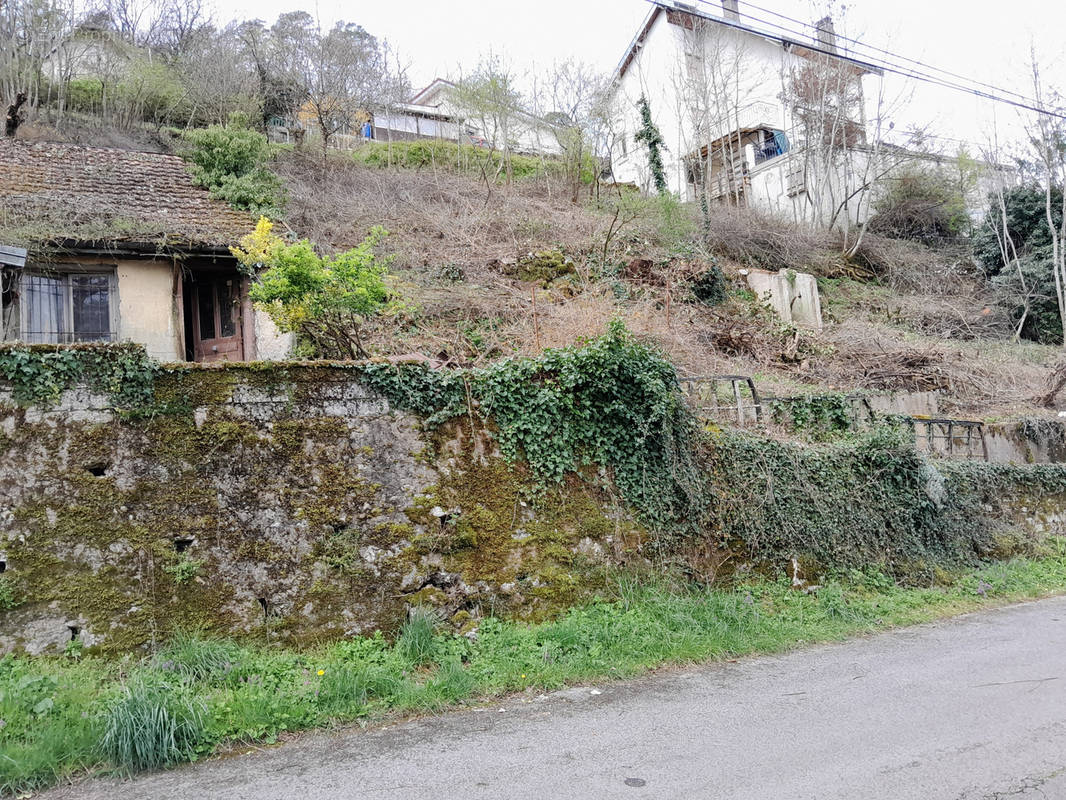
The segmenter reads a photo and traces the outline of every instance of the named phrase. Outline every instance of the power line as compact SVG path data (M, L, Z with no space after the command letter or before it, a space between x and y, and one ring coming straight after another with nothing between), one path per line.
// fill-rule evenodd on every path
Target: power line
M782 42L801 44L807 50L848 61L906 78L952 90L968 93L977 97L1005 104L1055 118L1066 120L1066 115L1048 109L1019 93L964 78L975 85L984 86L1002 94L1011 94L1021 98L1025 101L1014 100L980 89L947 80L882 58L862 60L821 47L816 43L797 42L804 34L770 21L748 14L742 15L747 19L784 32L791 38L702 12L675 6L675 10L696 14L701 17L725 26L762 35ZM892 57L919 63L914 60L837 35L837 38L888 54ZM665 9L672 7L661 0L647 0L652 4ZM771 12L785 19L791 20L807 27L811 25ZM696 0L703 5L711 5L710 0ZM949 74L945 69L931 68Z
M878 53L931 70L939 73L1002 93L1012 95L1030 103L1036 103L1036 100L1021 93L995 86L930 64L844 35L838 32L834 32L835 38L852 44L870 51ZM800 20L763 7L745 0L744 8L754 8L783 20L800 25L817 33L818 29L816 24ZM702 4L709 4L709 0L696 0ZM749 16L742 12L740 16Z
M943 79L883 58L874 59L864 56L865 62L856 57L838 53L814 44L801 43L804 48L812 51L877 68L887 72L945 88L969 93L981 98L1004 103L1027 110L1065 120L1066 115L1050 110L1024 95L970 79L961 78L975 84L988 87L1001 94L1012 94L1023 99L1019 101L996 95L986 91ZM727 26L749 31L785 42L795 40L783 38L780 35L706 14L700 13L701 17ZM804 37L802 33L750 14L743 14L747 19L784 32L791 37ZM837 38L914 63L922 63L880 48L876 48L834 33ZM781 18L797 22L801 25L817 30L815 26L770 11ZM709 0L696 0L702 5L711 5ZM656 0L649 0L658 5L664 5ZM955 74L933 67L947 74Z

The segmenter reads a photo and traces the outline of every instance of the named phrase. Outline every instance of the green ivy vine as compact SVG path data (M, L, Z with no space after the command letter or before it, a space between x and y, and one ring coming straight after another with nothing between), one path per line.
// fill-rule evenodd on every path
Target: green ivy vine
M431 426L468 413L494 423L502 454L511 464L521 461L528 466L537 490L559 483L567 472L593 467L602 475L612 478L621 493L646 522L662 530L698 526L710 510L710 499L699 454L702 435L698 424L683 402L674 368L660 352L636 340L620 321L613 321L606 335L577 346L548 350L536 358L511 358L481 369L435 371L421 365L366 364L361 370L368 387L382 393L394 406L419 414Z
M19 406L38 405L45 407L55 405L66 390L85 384L91 389L108 395L115 408L122 410L133 410L151 405L158 364L148 356L143 346L132 343L90 343L71 345L28 345L15 343L0 345L0 378L10 383L14 400Z
M649 168L658 193L663 196L668 193L668 188L662 156L662 151L666 146L663 136L653 121L649 103L643 94L639 99L637 104L641 119L641 127L634 136L636 143L641 144L647 149Z

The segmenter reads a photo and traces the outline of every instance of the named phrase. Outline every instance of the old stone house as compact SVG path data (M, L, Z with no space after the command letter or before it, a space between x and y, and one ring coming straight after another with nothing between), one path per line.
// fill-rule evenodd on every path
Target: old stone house
M255 220L194 185L184 162L173 155L54 143L0 140L0 244L27 248L25 266L13 263L2 266L2 339L38 343L65 343L83 341L131 341L143 344L151 356L166 361L283 359L290 349L289 338L279 334L267 316L253 308L248 297L249 279L240 273L228 248L253 229Z

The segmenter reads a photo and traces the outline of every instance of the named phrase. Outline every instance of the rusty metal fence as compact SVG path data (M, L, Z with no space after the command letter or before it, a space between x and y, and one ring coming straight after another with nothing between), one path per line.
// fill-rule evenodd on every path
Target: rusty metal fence
M763 404L751 376L737 375L715 375L715 376L680 378L682 390L692 410L701 417L717 422L731 423L741 427L761 424L763 420Z
M742 427L759 427L766 423L767 405L773 398L761 397L751 377L743 375L713 375L679 378L683 394L692 411L705 420ZM990 460L983 423L975 420L913 416L904 416L911 428L918 448L934 457ZM849 398L852 402L850 411L852 427L856 430L866 428L877 421L878 414L861 394Z

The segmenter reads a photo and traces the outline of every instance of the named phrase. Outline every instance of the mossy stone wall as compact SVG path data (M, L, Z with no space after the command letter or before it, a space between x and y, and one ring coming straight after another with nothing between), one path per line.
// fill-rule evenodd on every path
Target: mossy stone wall
M0 650L58 651L74 638L99 651L121 652L147 647L181 626L297 644L398 625L412 604L433 606L462 629L489 612L526 617L543 616L592 591L597 576L639 544L642 533L606 496L574 479L534 510L523 492L523 474L504 465L486 432L460 420L425 434L417 417L391 409L385 399L368 391L344 365L244 365L170 367L156 377L153 407L135 417L112 409L108 399L81 386L65 391L56 406L22 407L0 392Z

